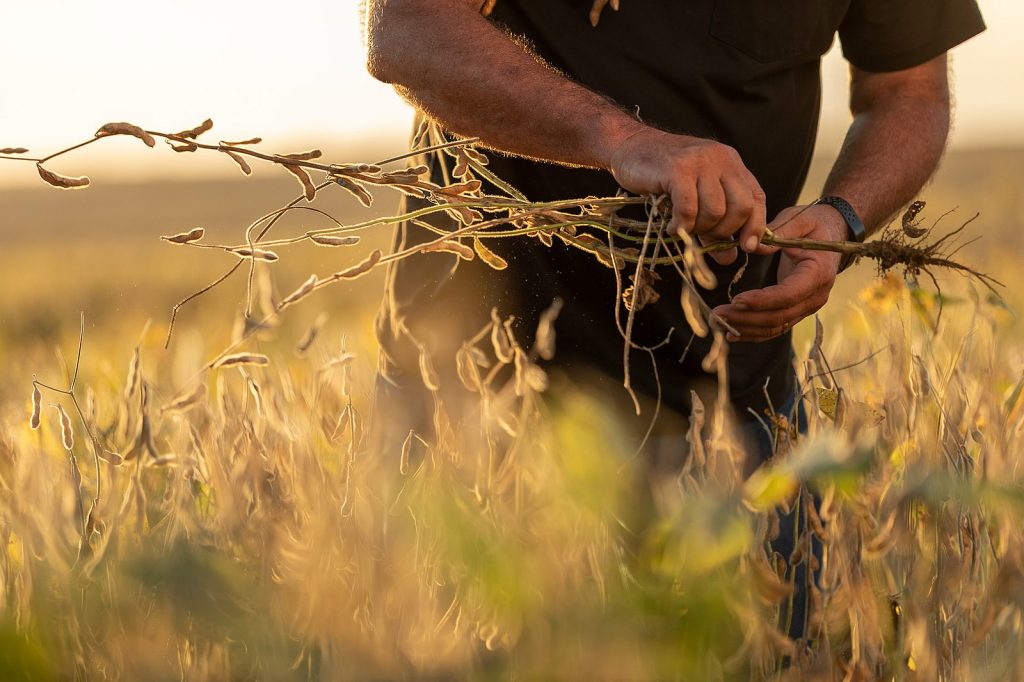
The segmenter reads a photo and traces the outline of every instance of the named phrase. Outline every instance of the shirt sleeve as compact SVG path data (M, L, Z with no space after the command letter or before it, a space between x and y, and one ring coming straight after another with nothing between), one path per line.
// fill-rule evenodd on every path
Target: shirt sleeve
M839 30L843 53L847 60L856 67L869 72L891 72L918 66L938 56L983 31L985 26L976 0L853 0Z

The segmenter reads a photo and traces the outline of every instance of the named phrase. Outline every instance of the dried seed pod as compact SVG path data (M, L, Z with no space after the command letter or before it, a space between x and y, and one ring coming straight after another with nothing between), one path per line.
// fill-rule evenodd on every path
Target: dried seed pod
M824 544L828 544L828 536L823 523L819 515L813 500L807 500L811 503L804 505L810 527L815 536Z
M480 392L482 387L482 382L478 367L468 346L464 344L456 354L456 366L458 375L460 380L467 389L473 392Z
M467 226L483 220L483 215L480 211L464 206L449 206L445 209L446 213L463 225Z
M237 353L222 357L215 362L211 367L215 369L232 366L249 365L253 365L264 366L269 364L269 359L266 355L253 353Z
M698 295L691 286L684 282L681 292L681 305L687 321L695 335L701 338L706 338L710 330L702 309Z
M115 452L105 449L99 449L98 452L99 452L98 456L112 465L119 466L126 460L123 456Z
M703 254L702 254L691 241L683 252L683 263L686 270L693 278L696 283L703 288L710 290L717 286L717 279L714 274L710 269Z
M321 312L314 321L314 322L299 341L296 347L296 354L300 357L304 355L316 340L328 317L326 313Z
M522 397L526 395L527 390L526 375L529 364L525 353L522 349L518 347L514 349L514 389L517 396Z
M474 250L487 265L496 270L503 270L507 268L508 264L506 260L499 256L483 244L481 239L474 237L473 242Z
M137 138L143 141L147 146L151 148L155 146L156 142L155 138L150 134L140 127L126 122L112 122L104 125L96 131L95 136L100 137L114 135L129 135Z
M400 473L404 475L408 472L408 468L413 440L416 438L414 430L410 430L402 445L399 464Z
M386 172L381 174L381 178L387 180L399 179L416 181L420 177L429 174L429 167L421 164L415 166L411 166L404 169Z
M228 150L223 150L240 168L244 175L252 175L252 169L250 165L243 156L235 152Z
M489 165L489 158L483 153L477 149L471 146L464 146L459 148L471 158L482 165Z
M276 262L279 258L275 252L254 248L249 248L243 247L241 248L229 249L229 251L241 257L254 259L266 262Z
M714 334L714 339L711 348L702 361L702 369L706 372L710 373L715 371L721 358L726 351L725 335L717 331Z
M189 138L195 138L212 128L213 124L212 120L208 118L197 127L179 132L174 135L174 137Z
M205 234L205 230L200 226L189 231L169 236L161 236L162 240L175 244L186 244L200 240Z
M361 240L361 237L353 235L349 236L315 235L313 235L309 238L315 243L324 246L345 246L358 244Z
M610 5L614 11L619 11L619 0L595 0L589 13L589 18L592 26L596 28L598 26L601 14L606 5Z
M333 164L330 166L332 174L373 174L382 173L382 168L377 164L357 163L355 164Z
M305 152L278 155L280 158L298 161L309 160L320 158L322 155L322 151L318 149L313 149Z
M460 148L455 151L455 155L457 162L452 172L452 176L461 179L467 177L470 173L470 157L466 154L465 150Z
M140 348L136 346L129 364L129 369L126 381L124 395L126 402L130 402L131 398L134 394L139 385L141 373L141 357Z
M614 265L609 251L602 249L597 249L593 251L597 260L603 265L609 268L613 267L618 270L621 270L625 267L626 263L625 259L617 252L614 258Z
M445 241L434 242L426 244L422 249L422 253L441 252L451 253L459 256L461 259L469 261L474 259L475 253L473 249L459 242L452 240L443 240Z
M302 285L293 292L284 298L279 305L279 309L295 303L305 297L313 291L319 281L315 274L309 277Z
M295 176L302 186L306 200L311 201L315 198L317 190L308 172L302 167L296 165L285 163L280 164L290 173Z
M161 408L161 412L182 411L196 404L206 395L207 388L205 383L198 383L191 391L184 393L173 399Z
M513 361L513 348L502 322L498 316L496 308L492 308L491 315L492 322L491 331L491 337L492 345L496 358L501 362L505 364L509 363Z
M220 144L226 146L232 146L251 145L258 144L262 142L262 137L254 137L245 140L237 141L221 141Z
M440 388L440 381L429 354L424 346L419 346L419 367L422 380L427 389L436 393Z
M382 251L376 248L368 257L358 264L345 270L334 273L331 277L333 279L354 279L370 271L382 259Z
M52 186L64 189L73 189L88 186L90 182L89 178L85 176L77 177L64 176L51 171L43 167L40 162L36 164L38 173L43 180Z
M372 206L373 198L371 194L360 184L346 177L335 176L333 179L336 184L350 192L366 207Z
M550 360L555 356L556 338L555 323L563 305L562 299L556 297L548 308L542 314L539 320L535 341L535 345L538 355L545 360Z
M197 144L191 142L187 142L182 144L175 144L172 142L168 141L173 151L178 153L195 152L199 148Z
M563 228L562 232L567 236L573 237L574 243L589 250L593 250L603 244L593 235L588 233L570 234Z
M450 185L441 188L441 193L454 196L479 192L482 187L482 181L474 179L469 181Z
M530 364L527 368L525 377L527 386L534 392L542 392L547 390L549 383L547 372L536 365Z
M41 421L41 400L42 396L38 386L33 385L32 400L32 411L30 419L30 427L34 430L39 428Z
M778 576L762 553L758 552L757 556L751 558L747 564L751 569L752 584L757 595L767 606L777 604L793 593L793 586Z
M62 441L66 450L70 451L73 449L74 441L72 425L69 417L61 405L55 406L59 413Z
M15 147L13 148L0 148L0 154L23 154L29 151L27 148L19 147Z

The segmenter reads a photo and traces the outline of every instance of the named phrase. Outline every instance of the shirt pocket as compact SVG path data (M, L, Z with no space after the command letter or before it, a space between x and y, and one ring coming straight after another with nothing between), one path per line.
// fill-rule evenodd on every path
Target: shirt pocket
M848 0L715 0L710 31L711 35L759 62L768 63L803 57L816 59L828 51L834 39L835 33L849 4Z

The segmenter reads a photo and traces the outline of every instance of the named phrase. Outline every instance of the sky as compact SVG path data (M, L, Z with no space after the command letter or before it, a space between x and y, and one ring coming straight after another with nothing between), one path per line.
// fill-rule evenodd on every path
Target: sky
M109 121L129 121L150 129L172 131L192 127L208 117L214 118L217 139L237 139L261 134L275 152L321 145L331 161L370 160L350 156L378 143L400 149L408 135L412 112L389 88L366 75L357 0L304 0L296 4L263 0L93 0L0 0L0 147L21 146L48 152L88 138L98 126ZM1024 4L1017 0L980 0L990 30L955 51L958 117L952 144L955 148L1024 145L1024 88L1017 87L1024 62ZM206 172L222 159L178 160L117 140L92 147L61 163L68 172L85 173L101 162L115 161L107 176L133 179ZM825 152L837 146L846 123L847 66L835 51L823 64L826 86L821 145ZM0 186L38 181L29 165L0 161Z

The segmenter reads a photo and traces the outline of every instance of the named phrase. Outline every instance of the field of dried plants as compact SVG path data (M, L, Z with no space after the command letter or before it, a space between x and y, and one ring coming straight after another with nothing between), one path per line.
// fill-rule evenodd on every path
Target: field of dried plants
M230 245L253 218L295 198L295 182L266 175L241 181L104 186L69 193L46 188L0 192L0 499L0 679L366 679L370 678L611 679L1008 680L1024 677L1024 473L1019 465L1024 431L1024 338L1015 312L1024 303L1016 270L1024 212L1018 186L1024 167L1020 150L954 153L925 195L924 226L959 206L934 229L946 232L980 211L958 259L1006 283L1002 300L958 273L936 272L942 293L924 276L918 285L864 263L843 276L821 318L798 327L796 346L810 418L809 434L797 437L779 423L777 463L744 481L736 439L710 413L686 470L652 482L632 454L638 445L603 396L568 389L546 390L530 358L517 385L481 382L484 365L504 362L493 333L471 354L482 402L479 433L455 433L441 417L439 443L408 436L399 448L376 448L367 437L371 421L393 419L370 410L377 351L371 323L383 289L382 270L306 293L285 312L279 308L313 273L345 272L388 243L389 229L375 230L345 249L300 243L274 263L252 262L251 305L263 328L244 324L247 290L244 273L182 310L169 349L163 349L171 306L240 259L237 253L204 253L158 240L203 225L206 240ZM811 589L811 640L797 644L782 635L775 623L793 593L794 565L817 562L821 578ZM765 553L780 511L813 491L823 499L791 557ZM384 192L372 209L326 192L313 203L348 225L397 210ZM276 230L294 235L325 226L322 216L288 214ZM825 547L820 560L806 551L814 535ZM34 400L33 379L75 395L44 389ZM37 430L29 424L35 401L41 413Z

